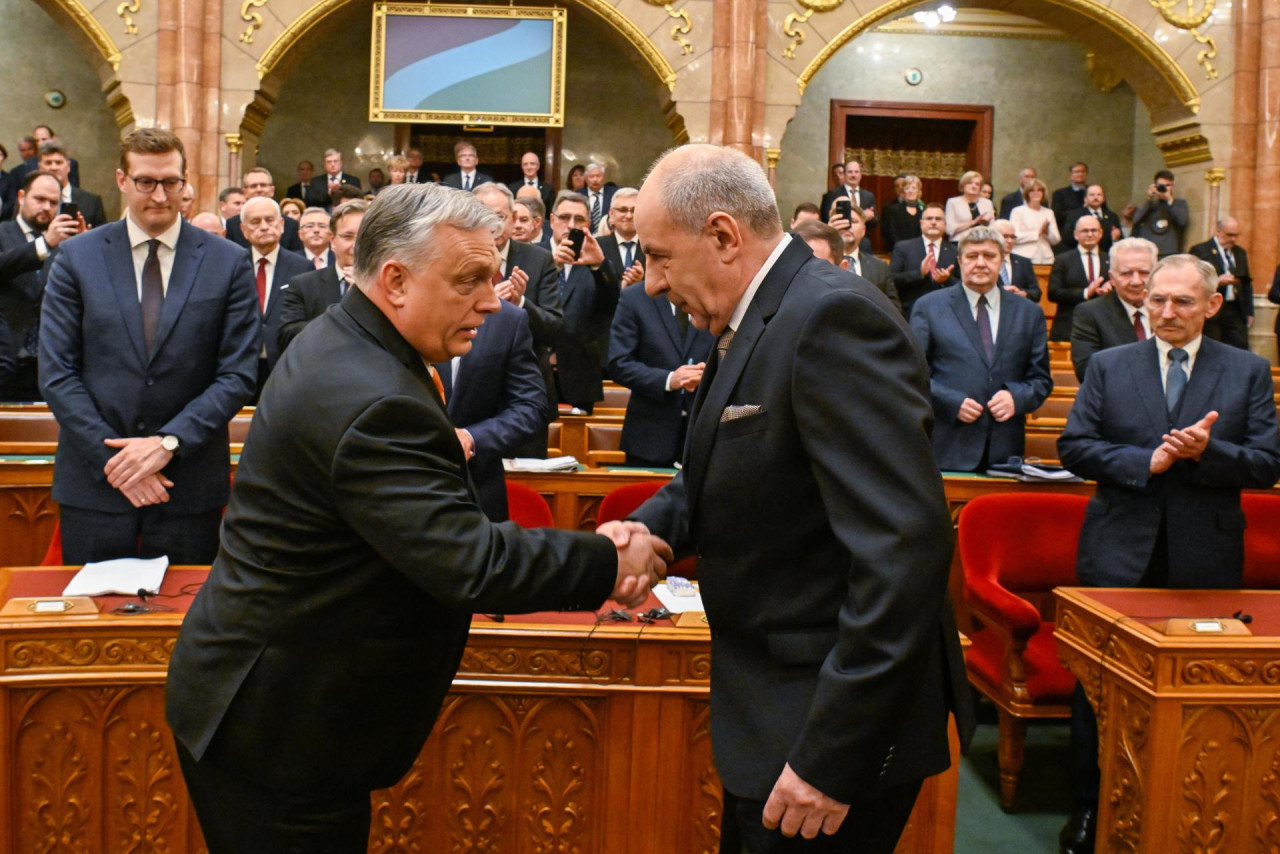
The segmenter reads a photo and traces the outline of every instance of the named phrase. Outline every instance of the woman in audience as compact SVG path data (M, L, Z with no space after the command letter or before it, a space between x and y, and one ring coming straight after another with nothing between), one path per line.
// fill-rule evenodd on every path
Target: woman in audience
M305 202L300 199L290 197L283 200L280 205L281 211L284 216L288 217L296 222L300 220L306 206Z
M920 198L922 190L921 180L917 176L907 175L902 178L901 190L902 200L894 202L886 208L882 218L882 232L886 252L891 252L894 244L901 241L921 237L920 215L925 205Z
M981 187L980 195L985 199L992 200L994 192L993 186L989 183L984 182Z
M1045 183L1033 178L1025 191L1026 202L1012 210L1009 217L1016 234L1013 252L1028 258L1035 264L1052 264L1054 260L1053 246L1059 243L1061 238L1053 211L1044 205L1047 189Z
M990 224L995 218L995 209L990 199L985 198L980 194L985 177L978 171L966 171L959 180L960 195L948 199L945 206L946 235L950 241L957 241L970 229L976 226Z
M569 171L566 183L566 188L571 191L581 193L585 191L585 166L576 163Z
M394 155L388 162L388 167L389 183L393 185L406 183L406 178L409 167L409 163L408 158L402 155Z

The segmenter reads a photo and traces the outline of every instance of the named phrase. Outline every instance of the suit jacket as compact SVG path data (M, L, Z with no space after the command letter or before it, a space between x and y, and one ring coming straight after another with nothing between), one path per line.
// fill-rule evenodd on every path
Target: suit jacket
M309 203L315 204L328 210L332 208L332 199L329 193L327 173L323 173L311 179L308 198L317 200ZM362 184L359 178L343 171L340 175L340 183L354 187L362 190Z
M1228 302L1224 302L1221 311L1236 311L1243 321L1254 315L1252 279L1249 269L1248 254L1246 250L1238 246L1233 251L1235 266L1235 300ZM1212 264L1220 276L1228 271L1226 260L1219 251L1215 241L1211 239L1191 247L1189 253ZM1219 285L1218 290L1225 295L1227 285Z
M1280 450L1277 446L1277 423L1269 365L1261 357L1202 336L1200 349L1176 413L1169 415L1159 370L1156 339L1101 351L1093 357L1057 447L1063 464L1077 475L1097 481L1097 489L1087 508L1077 557L1077 577L1082 584L1112 587L1137 587L1148 565L1163 519L1168 555L1170 588L1239 588L1241 581L1245 520L1240 505L1241 488L1269 489L1280 476ZM1200 461L1180 460L1162 475L1149 475L1151 454L1171 428L1189 426L1214 409L1220 414Z
M998 217L1001 219L1008 219L1013 209L1026 203L1020 188L1002 197L1000 205Z
M1094 215L1086 208L1082 207L1068 212L1065 223L1060 231L1061 239L1058 245L1054 248L1055 254L1061 254L1078 248L1078 243L1074 236L1074 231L1078 221L1081 217ZM1112 229L1121 227L1119 216L1104 205L1101 211L1102 215L1101 219L1103 235L1099 245L1099 250L1104 253L1109 253L1113 240Z
M38 157L25 159L21 166L10 171L17 174L16 182L19 189L25 176L31 172L39 170ZM77 158L68 158L70 167L68 178L68 183L74 188L78 188L80 184L80 177Z
M91 227L99 227L107 222L101 197L86 190L73 186L71 192L71 201L78 206L87 224Z
M550 252L535 245L511 240L503 277L508 279L513 268L517 266L530 276L522 307L527 314L535 352L543 375L547 402L546 419L548 423L558 417L557 393L550 356L556 341L565 330L565 314L561 303L559 273ZM542 458L546 453L546 442L538 436L519 451L518 456Z
M1273 281L1268 293L1268 300L1274 304L1280 304L1280 266L1278 266L1273 276ZM1275 325L1277 336L1280 337L1280 313L1277 314Z
M912 311L911 326L929 363L931 398L935 421L932 439L938 466L945 471L977 471L986 448L989 463L1000 463L1024 453L1026 414L1040 407L1052 389L1044 316L1039 306L1008 291L1002 292L993 359L986 359L964 285L923 296ZM1001 389L1011 392L1015 405L1015 415L1004 422L997 422L984 406ZM984 405L983 415L969 425L958 420L957 414L966 397Z
M1088 187L1078 190L1068 183L1068 185L1054 190L1050 206L1056 217L1060 234L1064 230L1069 213L1084 206L1084 202Z
M850 198L848 190L846 185L842 184L824 193L820 208L821 221L825 223L829 221L829 213L831 207L838 198ZM862 210L876 207L876 198L871 191L859 188L857 192L858 197L856 206ZM865 223L868 230L878 223L877 217L873 217Z
M447 186L457 189L462 189L462 176L461 171L456 171L442 177L441 183ZM472 179L471 188L472 189L486 182L493 182L493 177L477 169Z
M1049 281L1049 300L1058 305L1050 333L1050 341L1071 341L1072 320L1075 307L1085 301L1085 293L1090 282L1084 261L1078 251L1058 255L1052 266ZM1109 261L1107 255L1098 250L1098 267L1095 278L1099 276L1105 279L1109 273Z
M1031 260L1023 256L1015 254L1008 255L1011 265L1011 284L1026 292L1028 300L1036 304L1040 301L1041 291L1038 278L1035 273L1034 265Z
M305 183L299 182L292 185L286 190L285 197L300 199L309 206L318 206L323 207L330 204L330 199L327 192L327 187L319 194L314 193L312 189L312 182Z
M710 333L690 325L681 331L669 300L664 294L651 299L639 284L623 289L613 319L609 352L608 377L631 391L620 444L621 450L643 459L673 463L681 458L685 414L691 411L694 394L680 389L668 391L666 385L669 374L681 365L705 363L714 340Z
M947 768L947 713L954 706L962 741L968 741L971 714L946 585L952 543L940 476L930 454L927 368L903 318L874 286L814 257L803 241L793 239L761 282L722 364L713 354L695 401L682 472L633 515L683 553L697 551L702 596L712 633L711 726L715 764L727 791L764 801L786 762L809 784L843 803ZM758 405L755 414L724 420L729 405Z
M602 188L600 192L601 196L601 221L607 219L613 196L617 189L616 185L607 182ZM591 192L588 188L584 187L581 194L587 198L589 211L591 204ZM551 212L551 208L548 206L548 217L546 221L549 225Z
M0 312L0 390L6 384L16 371L17 366L16 359L12 356L13 348L11 332L2 312Z
M900 312L903 310L892 272L889 266L873 254L859 250L858 258L861 269L861 276L874 285L887 297ZM852 262L849 270L853 272Z
M1184 229L1189 225L1189 208L1185 199L1174 199L1171 204L1163 200L1147 201L1138 207L1133 216L1133 236L1144 237L1156 244L1160 257L1178 253L1182 251Z
M1117 292L1113 291L1104 297L1089 300L1074 309L1071 337L1071 355L1077 380L1083 381L1091 358L1101 350L1137 342L1137 335L1128 314Z
M550 212L557 191L556 188L544 182L538 176L536 187L540 193L540 197L548 213ZM514 196L525 184L525 180L522 175L520 180L512 182L507 185Z
M0 221L7 221L15 215L16 207L16 194L20 187L23 176L21 166L7 172L0 171Z
M909 317L916 300L927 293L937 290L941 287L928 276L921 277L920 268L928 255L923 237L896 243L891 254L890 268L902 303L904 317ZM940 239L937 268L955 267L947 285L960 284L959 271L955 246L944 239Z
M340 301L342 294L336 268L331 265L318 270L313 269L293 276L280 294L280 309L277 334L278 352L282 353L309 322L320 316L332 305Z
M351 288L338 308L316 321L317 333L300 337L285 353L259 404L224 522L220 552L181 629L168 675L167 718L174 734L198 760L211 755L226 770L298 793L390 786L408 770L422 747L461 658L472 613L593 608L609 594L616 575L616 553L610 541L592 534L492 524L480 510L459 442L421 358L358 288Z
M217 509L227 502L230 472L228 422L253 395L262 330L254 277L246 252L183 221L151 356L146 353L137 280L125 221L116 221L62 243L50 271L43 299L39 359L40 386L60 427L52 497L61 504L109 512L133 511L126 497L108 484L102 469L116 451L102 444L105 438L176 435L181 449L162 473L174 482L168 507L175 512L192 513Z
M300 255L280 248L270 287L271 295L267 303L266 312L259 312L262 328L262 336L269 371L273 368L282 351L280 343L280 330L282 325L284 297L291 283L295 278L316 271L313 265Z
M503 458L514 456L519 449L536 439L546 446L546 390L540 367L534 353L527 315L505 299L499 311L487 317L479 329L469 352L460 358L456 384L451 362L434 365L442 380L449 417L457 427L468 430L475 443L475 454L468 462L468 469L475 486L480 506L491 521L500 522L509 519Z
M567 282L560 284L561 298L564 314L564 327L554 342L561 401L586 409L603 398L603 377L608 355L611 325L620 290L619 278L607 260L595 271L584 265L570 265Z
M284 217L284 228L280 243L283 248L292 252L301 253L304 248L299 236L298 223L289 217ZM226 238L246 249L250 249L250 245L244 235L241 225L241 218L238 214L226 220Z
M44 263L39 259L34 241L28 242L16 219L0 223L0 314L6 319L9 333L4 342L4 354L0 359L10 364L10 373L21 359L28 359L37 357L41 304L48 270L59 249L52 250Z
M624 259L617 235L613 233L596 238L606 257L619 277L625 272ZM637 234L633 239L636 244L633 250L633 263L638 260L643 266L645 258L642 245Z

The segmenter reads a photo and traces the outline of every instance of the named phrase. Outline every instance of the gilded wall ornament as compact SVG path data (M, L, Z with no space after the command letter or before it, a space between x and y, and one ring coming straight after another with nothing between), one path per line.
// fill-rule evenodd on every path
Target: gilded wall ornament
M798 4L806 10L803 14L789 13L784 21L782 32L793 40L783 51L783 57L790 59L795 59L796 49L805 41L806 33L797 26L806 23L814 13L823 13L833 11L841 5L845 0L795 0Z
M267 0L244 0L240 9L240 18L249 24L238 37L239 41L246 44L253 44L254 32L263 26L263 18L261 14L250 9L259 8L265 6Z
M1158 10L1165 21L1172 26L1189 32L1198 43L1206 47L1197 53L1197 62L1204 68L1208 79L1214 79L1219 75L1212 61L1219 54L1215 38L1200 34L1199 28L1209 21L1215 8L1216 0L1149 0L1150 4Z
M121 17L125 25L125 33L128 35L137 35L139 31L134 21L132 16L140 11L141 0L126 0L116 7L116 12L117 16Z
M672 40L678 43L682 54L689 55L694 52L694 47L684 36L691 34L693 26L691 19L686 9L675 10L672 3L665 0L643 0L646 4L664 9L670 17L678 22L670 29L670 36Z

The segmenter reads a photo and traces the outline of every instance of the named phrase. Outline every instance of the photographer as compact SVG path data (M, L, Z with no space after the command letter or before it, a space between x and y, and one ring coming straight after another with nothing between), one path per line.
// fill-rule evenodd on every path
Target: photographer
M1175 177L1169 170L1162 170L1156 173L1154 183L1149 187L1147 201L1133 213L1133 236L1146 238L1156 244L1161 258L1181 252L1183 241L1183 233L1190 219L1186 200L1174 199Z

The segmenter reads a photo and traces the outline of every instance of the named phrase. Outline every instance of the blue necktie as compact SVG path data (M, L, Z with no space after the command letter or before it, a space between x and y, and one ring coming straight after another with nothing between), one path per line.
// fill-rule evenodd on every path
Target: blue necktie
M569 276L571 267L568 265L564 265L561 270L561 275L559 281L559 295L562 306L563 305Z
M628 241L621 244L625 247L624 264L624 271L632 266L634 257L633 252L634 246L633 242Z
M1189 354L1181 348L1174 348L1170 350L1169 357L1170 362L1166 374L1166 388L1167 410L1171 414L1176 410L1188 382L1188 377L1182 365L1188 360Z
M1002 264L1000 272L1000 283L1003 289L1010 285L1010 280L1009 267Z

